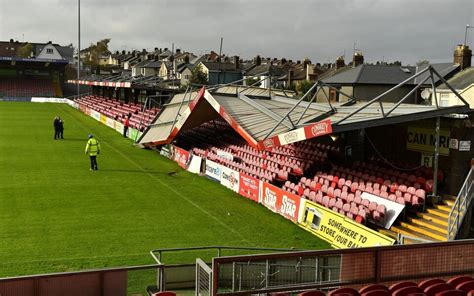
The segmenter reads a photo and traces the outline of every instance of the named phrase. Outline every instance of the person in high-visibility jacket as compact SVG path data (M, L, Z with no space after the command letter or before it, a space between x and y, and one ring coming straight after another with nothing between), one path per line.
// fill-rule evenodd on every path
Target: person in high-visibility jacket
M91 167L90 169L91 171L96 170L98 170L97 161L96 157L99 153L100 155L100 145L97 139L95 139L91 134L87 137L89 137L85 150L85 154L88 154L90 158Z

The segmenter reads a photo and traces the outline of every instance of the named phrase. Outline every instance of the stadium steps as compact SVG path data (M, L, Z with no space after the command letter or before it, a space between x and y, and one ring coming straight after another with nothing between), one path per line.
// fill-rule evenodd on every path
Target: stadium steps
M380 228L379 227L378 232L384 235L392 238L397 239L397 233L391 230L386 229L382 228Z
M454 204L456 197L452 196L444 195L438 204L436 204L426 209L426 212L419 212L414 216L407 217L406 221L400 222L399 225L392 226L390 230L396 233L426 240L437 241L447 241L448 224L449 214ZM404 244L417 243L409 239L405 239Z
M413 218L411 217L407 219L410 224L415 225L426 227L434 231L436 231L444 234L447 235L447 226L445 225L439 224L435 222L431 221L426 221L428 220L417 218Z
M405 228L410 230L415 233L416 233L418 237L420 233L421 234L425 236L430 238L431 240L442 241L446 241L447 239L447 234L422 225L415 224L408 222L401 222L400 225Z
M405 226L399 225L401 226L393 226L389 229L397 233L415 238L419 238L425 240L431 241L435 241L434 239L430 237L411 229L405 227Z
M63 97L63 94L59 79L58 74L54 74L53 77L52 81L53 87L56 97L60 98Z
M442 202L445 206L446 205L450 207L453 207L456 199L456 196L448 195L441 195L442 197Z

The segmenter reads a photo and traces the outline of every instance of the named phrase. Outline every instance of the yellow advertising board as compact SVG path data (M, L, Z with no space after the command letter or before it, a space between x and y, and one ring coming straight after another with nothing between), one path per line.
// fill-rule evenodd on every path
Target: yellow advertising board
M422 152L434 153L435 147L435 138L436 134L434 128L432 129L413 127L408 127L407 136L407 149ZM440 155L449 155L450 132L445 130L440 130L439 151Z
M101 114L100 117L100 122L104 124L106 124L107 120L107 117L105 115Z
M334 248L353 248L379 246L393 245L395 240L355 222L355 221L311 201L302 199L302 207L299 224L299 226L330 243Z

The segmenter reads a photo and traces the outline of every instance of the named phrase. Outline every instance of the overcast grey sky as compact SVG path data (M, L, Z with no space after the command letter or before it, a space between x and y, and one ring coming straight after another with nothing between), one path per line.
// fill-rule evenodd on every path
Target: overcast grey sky
M218 52L220 37L224 37L223 52L229 55L238 55L244 58L250 58L258 54L267 57L284 57L295 60L309 57L314 62L329 62L345 52L348 60L352 55L354 43L364 54L366 61L373 62L384 59L388 61L400 60L405 64L427 59L433 62L451 61L455 45L463 42L466 24L474 25L474 0L264 0L81 0L81 49L100 39L111 38L110 49L125 50L161 47L171 48L172 43L179 48L199 54L213 50ZM43 42L51 41L64 45L72 43L77 46L77 0L0 0L0 40L16 39L20 41ZM474 28L468 31L468 44L474 48Z

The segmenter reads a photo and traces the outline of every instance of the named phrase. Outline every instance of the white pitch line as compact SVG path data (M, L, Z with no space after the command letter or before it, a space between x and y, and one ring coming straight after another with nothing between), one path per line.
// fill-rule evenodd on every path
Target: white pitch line
M198 209L217 222L225 228L233 233L245 242L250 243L251 242L244 237L238 232L223 222L211 213L206 210L173 188L152 174L142 167L137 163L108 143L107 142L103 142L114 151L120 155L128 161L150 177L157 181L161 184L166 187L180 197ZM71 115L74 120L79 123L81 128L85 129L84 123L81 122ZM95 132L92 128L91 130Z

